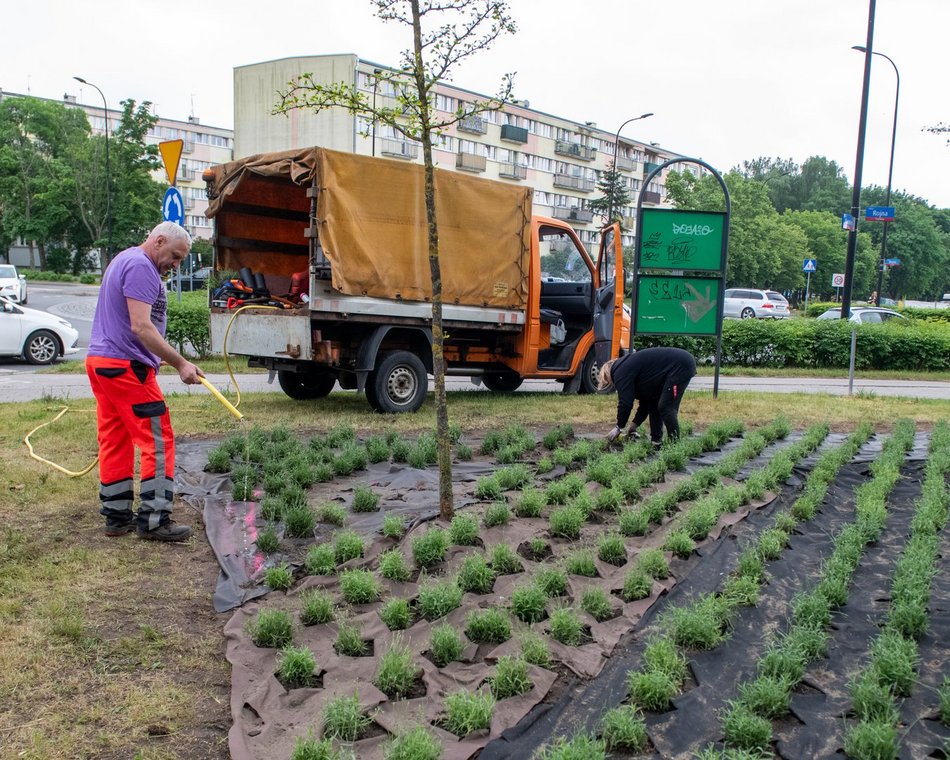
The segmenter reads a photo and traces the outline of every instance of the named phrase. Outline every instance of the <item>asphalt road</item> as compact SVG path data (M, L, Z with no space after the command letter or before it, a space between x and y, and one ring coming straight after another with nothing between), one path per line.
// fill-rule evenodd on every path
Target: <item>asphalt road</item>
M85 374L42 374L23 360L1 358L0 363L0 402L16 402L40 399L46 397L67 400L92 396ZM62 283L30 283L28 307L45 310L69 320L80 332L80 347L87 346L99 287ZM776 378L720 377L719 388L720 393L747 391L779 393L821 393L846 396L850 393L847 376L836 378ZM950 382L911 382L900 380L880 380L856 379L851 392L886 396L950 400ZM237 375L237 382L242 392L281 392L276 382L269 384L267 374ZM210 393L202 386L184 386L173 371L164 370L158 379L165 393ZM524 383L519 392L560 392L562 386L554 381L530 380ZM473 392L488 392L481 386L474 385L468 379L448 378L447 385L448 390L469 390ZM228 375L210 375L208 380L223 393L234 389ZM699 376L690 383L691 389L712 389L714 378ZM69 357L68 361L83 361L86 349L80 348L80 352Z

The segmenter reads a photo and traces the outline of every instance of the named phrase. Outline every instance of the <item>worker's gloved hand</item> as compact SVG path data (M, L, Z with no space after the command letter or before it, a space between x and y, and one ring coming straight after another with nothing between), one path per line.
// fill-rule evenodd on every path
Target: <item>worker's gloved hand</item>
M626 434L626 440L639 440L641 436L637 429L638 428L630 428Z
M607 435L607 442L612 443L619 438L622 432L618 426L614 426L611 430Z

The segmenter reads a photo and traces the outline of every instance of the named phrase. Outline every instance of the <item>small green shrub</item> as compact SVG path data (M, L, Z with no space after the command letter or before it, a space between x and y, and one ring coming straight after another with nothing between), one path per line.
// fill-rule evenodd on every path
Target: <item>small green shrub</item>
M258 550L265 554L270 554L274 553L279 549L280 541L276 528L272 523L268 523L264 528L258 531L257 537L255 542Z
M673 698L678 693L679 685L665 672L654 670L646 671L631 671L628 677L628 685L631 701L635 704L646 710L661 712L669 709Z
M335 525L340 526L344 525L347 517L347 513L343 506L335 502L325 502L317 507L316 516L318 521Z
M463 592L481 594L491 593L495 579L495 573L488 565L484 557L479 554L473 554L466 557L461 564L457 579L459 585Z
M444 560L449 543L448 533L440 528L430 528L424 532L412 538L411 549L415 563L419 568L426 569Z
M374 492L368 486L359 485L354 488L352 506L353 511L358 513L363 512L373 512L378 510L380 496Z
M543 636L537 633L530 631L526 631L521 634L520 640L521 648L521 654L525 661L531 664L546 668L550 666L551 660L547 639Z
M364 542L361 536L353 530L344 530L338 532L334 538L334 545L335 557L337 564L341 564L350 560L362 557L364 552Z
M471 461L473 457L473 450L469 445L460 443L456 447L456 456L459 461Z
M443 750L441 742L436 738L423 726L417 726L407 731L396 735L386 748L384 752L385 760L439 760Z
M387 461L390 455L390 450L389 445L383 437L377 436L372 436L366 440L365 445L368 458L371 463L377 463Z
M572 540L580 539L580 530L586 519L586 515L578 508L571 506L564 506L553 510L549 517L549 531L552 536Z
M760 676L755 679L739 685L739 703L756 715L773 720L787 714L790 700L792 683L766 676Z
M496 471L495 476L498 481L499 485L503 491L514 490L522 487L530 482L532 478L529 468L524 464L515 464L500 469Z
M492 717L495 705L495 699L490 692L478 692L474 693L463 690L448 695L444 701L446 713L445 728L451 733L462 739L474 731L486 729L490 727Z
M205 468L206 471L214 473L225 473L231 471L231 452L223 446L219 446L208 453L208 462Z
M293 585L293 574L288 565L282 564L278 566L268 568L265 570L264 579L265 585L275 591L287 591Z
M446 580L441 582L431 581L424 583L419 590L417 600L417 605L420 613L425 619L430 621L440 618L460 606L462 599L463 592L455 582Z
M541 567L536 572L534 578L535 583L549 598L565 595L567 590L567 575L562 569L551 567Z
M490 557L490 562L492 569L496 575L507 575L522 572L523 568L523 564L511 547L506 544L498 544L491 548Z
M536 518L541 516L544 507L546 503L546 498L543 492L533 487L529 487L522 490L515 503L514 511L519 517L530 518Z
M395 582L404 582L409 580L413 572L400 548L394 548L380 553L379 560L379 572L382 577Z
M669 532L663 545L663 549L671 552L677 556L684 559L689 557L695 549L695 543L686 530L682 529L679 529Z
M747 751L768 752L772 738L772 725L770 721L753 713L745 707L733 702L723 717L722 723L725 739L728 744Z
M650 522L646 513L640 509L627 509L620 512L618 524L618 528L621 534L625 536L642 536L646 534L649 529Z
M650 596L652 588L652 578L638 568L634 568L625 576L621 593L621 597L628 602L646 598Z
M535 760L606 760L606 746L604 740L594 738L585 734L578 734L569 739L562 736L555 739L552 744L546 745L535 755Z
M309 589L301 595L302 605L300 615L301 622L307 626L328 623L334 619L334 604L333 597L327 592L321 589Z
M593 554L590 550L582 549L573 551L566 556L564 563L565 569L569 574L587 577L593 577L597 576L597 572Z
M862 759L892 758L898 756L898 734L895 724L878 722L868 723L863 722L849 728L845 735L844 748L845 753L848 757Z
M283 518L287 535L291 537L303 538L308 537L313 538L316 520L313 510L307 504L290 506L285 506L283 514Z
M475 545L479 540L480 528L476 517L470 513L460 513L453 517L449 527L449 536L451 543L455 545L466 546Z
M636 707L629 705L622 705L608 711L603 717L601 723L601 732L607 751L615 752L638 753L646 747L647 735L645 722L640 712Z
M681 652L672 639L666 636L657 636L649 640L643 654L643 660L648 670L664 673L677 685L682 684L688 673L688 663L685 655Z
M410 648L396 641L380 658L374 685L392 699L400 699L409 693L415 683L419 668L413 661Z
M528 540L528 551L533 558L539 559L545 556L550 548L548 544L542 537L534 537Z
M405 525L403 519L398 516L392 514L384 516L381 532L385 537L398 540L405 534Z
M511 592L511 610L520 621L531 624L543 620L546 614L546 607L549 597L538 585L534 584L516 586Z
M509 617L504 611L494 608L487 608L482 610L475 610L468 614L465 633L474 643L486 643L499 644L511 638L511 626Z
M637 557L637 568L652 578L660 580L667 578L670 572L669 564L665 556L661 550L657 548L643 549Z
M337 637L333 647L337 653L341 655L353 657L360 657L365 656L368 652L368 646L362 637L362 633L358 627L352 623L348 622L340 622Z
M503 654L497 661L494 675L489 680L490 688L496 699L503 699L530 691L533 685L528 675L527 664L522 658L518 658Z
M293 626L288 613L282 610L260 610L255 617L250 619L247 624L247 631L254 644L259 647L280 649L291 644L293 637Z
M460 660L465 648L465 643L459 631L446 622L433 628L431 638L430 648L433 661L439 667L443 667L449 663Z
M325 737L338 739L347 742L352 742L357 740L362 732L368 727L371 721L369 717L364 714L360 705L358 695L354 694L352 697L342 696L328 700L323 711L324 726L323 730Z
M315 659L312 651L306 647L299 647L288 646L282 649L278 657L278 668L276 676L281 683L291 688L300 688L310 686L313 680L316 666Z
M486 509L483 519L485 526L489 528L507 524L510 520L511 516L511 512L507 504L503 502L495 502Z
M284 503L281 498L273 496L266 496L260 503L260 514L263 519L272 522L277 522L281 520L283 516Z
M397 598L389 601L380 609L379 613L380 617L389 630L394 631L407 629L411 623L412 617L408 600Z
M550 613L549 628L551 636L558 641L569 646L578 646L582 641L584 632L582 621L571 607L558 607Z
M490 501L498 499L502 497L502 489L496 477L493 475L480 477L477 482L474 494L477 499L485 501Z
M378 601L381 591L378 581L372 573L365 569L349 569L342 572L339 577L340 590L345 601L353 605L365 604Z
M583 610L600 623L614 616L614 609L609 596L603 589L597 588L590 588L582 593L580 605Z
M336 569L336 552L333 545L326 543L313 545L309 548L304 563L305 572L309 575L331 575L335 573Z

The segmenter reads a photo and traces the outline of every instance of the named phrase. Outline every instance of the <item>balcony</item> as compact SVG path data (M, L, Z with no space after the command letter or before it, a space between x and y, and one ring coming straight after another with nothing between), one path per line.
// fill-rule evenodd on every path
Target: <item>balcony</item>
M459 153L456 157L456 167L458 170L472 172L484 172L486 169L486 156L478 155L467 153Z
M194 149L194 141L183 141L183 145L182 150L183 153L188 154L193 153Z
M635 172L638 168L637 160L618 156L616 162L616 168L622 171Z
M180 166L177 176L177 179L183 181L190 181L195 179L195 174L194 170L189 168L185 166Z
M552 214L554 218L581 223L588 223L593 221L594 215L592 211L585 208L561 206L555 206Z
M657 204L661 203L661 196L659 192L649 191L642 191L641 196L642 202L646 204Z
M471 116L461 120L457 126L457 130L474 134L487 134L487 122L485 119L475 116Z
M525 166L509 162L504 162L499 165L499 176L503 178L522 180L526 179L527 173L527 169Z
M561 155L568 156L586 161L593 161L596 157L596 149L575 143L566 141L557 140L555 146L555 153Z
M415 143L390 139L381 139L380 154L389 157L411 160L417 158L418 154L418 145Z
M560 173L554 173L553 184L556 187L577 190L584 192L592 192L595 188L595 181L577 176Z
M621 223L622 227L626 230L634 230L636 226L636 216L622 216Z
M528 140L528 132L527 128L517 127L513 125L507 124L501 126L500 139L511 142L522 143L526 143Z
M185 197L183 200L185 210L191 210L194 208L195 202L193 198L189 197Z
M644 174L647 175L656 169L661 165L660 163L648 162L644 162Z

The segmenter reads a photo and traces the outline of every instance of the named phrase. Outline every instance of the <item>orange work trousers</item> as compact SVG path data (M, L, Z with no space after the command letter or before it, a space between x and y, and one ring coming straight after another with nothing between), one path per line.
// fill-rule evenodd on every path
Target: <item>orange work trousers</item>
M169 414L153 368L141 362L88 355L85 368L97 403L101 514L105 516L108 525L129 524L133 519L135 447L140 450L140 501L137 524L141 530L153 530L167 520L172 507L175 458L174 438Z

